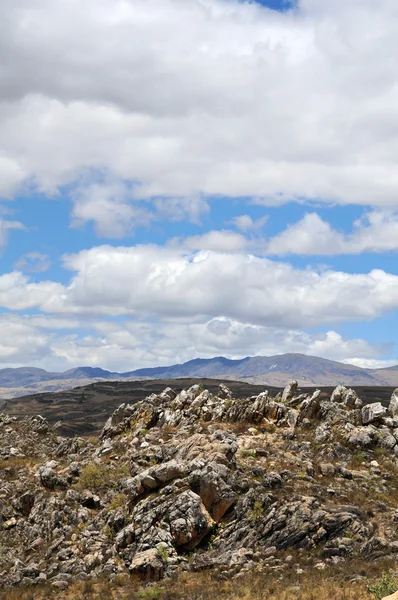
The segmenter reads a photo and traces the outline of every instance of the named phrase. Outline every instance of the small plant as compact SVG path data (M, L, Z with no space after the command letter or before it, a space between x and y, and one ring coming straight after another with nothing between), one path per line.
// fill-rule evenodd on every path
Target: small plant
M365 453L361 451L358 451L352 455L352 461L354 464L359 466L365 459L366 458Z
M138 600L155 600L159 598L160 598L163 593L163 589L155 585L152 585L140 590L135 593L135 598Z
M368 587L369 592L373 594L377 600L382 600L383 598L392 594L398 589L397 584L390 571L388 571L378 580L372 585Z
M83 582L83 593L87 595L92 595L92 594L94 590L94 585L92 581L90 580Z
M115 532L113 528L109 525L107 525L104 530L104 533L106 537L110 540L112 540L115 536Z
M111 501L107 506L105 510L106 513L115 510L119 508L125 508L127 504L127 499L126 495L122 493L118 493L113 497Z
M169 555L167 548L163 545L162 544L157 547L157 554L163 563L166 563L168 559Z
M239 451L239 457L242 458L246 458L250 457L255 458L256 456L256 451L252 449L241 448Z
M263 505L260 499L256 499L254 503L252 508L248 513L248 519L253 522L259 520L263 516L264 510Z
M386 450L387 449L378 447L378 448L375 449L374 452L375 455L380 457L386 455Z
M85 466L84 466L81 472L78 485L79 489L88 489L92 491L100 491L107 487L109 480L109 468L106 464L100 463L91 463Z

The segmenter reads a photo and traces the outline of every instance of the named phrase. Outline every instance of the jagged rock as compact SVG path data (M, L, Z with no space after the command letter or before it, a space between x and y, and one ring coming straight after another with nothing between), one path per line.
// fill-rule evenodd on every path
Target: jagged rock
M321 424L323 425L318 426L315 431L315 441L319 443L323 443L329 439L331 434L331 430L330 426L326 424Z
M299 413L298 418L299 421L303 421L305 418L310 420L316 417L319 412L320 408L320 398L321 392L320 390L316 390L311 397L305 399L301 404Z
M285 403L293 399L297 391L298 386L298 382L295 380L293 380L285 387L282 393L282 397L281 400L284 404Z
M136 554L129 566L129 570L131 574L139 576L141 580L147 582L154 581L158 581L162 579L164 571L164 566L162 561L160 558L156 549L150 549Z
M190 550L194 549L201 541L213 528L215 523L206 509L199 496L191 491L181 493L170 508L171 511L169 516L170 528L171 533L175 546Z
M101 505L101 500L99 496L95 494L88 490L86 490L82 493L82 497L81 502L84 507L91 509L99 509Z
M376 428L372 426L365 427L356 427L350 431L347 437L347 442L352 446L359 446L363 448L367 448L377 444L378 438L378 432Z
M232 488L226 481L230 475L227 469L223 469L219 464L207 465L192 472L189 477L191 489L199 495L204 505L215 522L219 521L236 500L237 495Z
M221 383L219 386L219 388L218 397L224 400L230 400L232 397L232 393L230 389L225 385Z
M43 486L49 489L61 488L62 489L66 488L67 484L66 480L58 475L52 468L48 467L41 467L38 471L38 475Z
M386 414L388 410L379 402L367 405L362 408L362 419L363 425L366 425L380 421Z
M0 416L0 520L1 526L0 577L5 586L36 585L47 580L51 586L105 575L109 578L129 571L148 581L174 575L180 569L218 568L231 577L251 568L282 569L283 565L276 553L287 549L298 565L301 555L294 550L306 549L306 561L314 551L314 564L321 556L323 567L347 556L361 556L364 561L397 552L394 504L383 500L394 486L389 466L398 454L398 416L374 410L374 405L360 410L361 402L355 392L339 385L328 399L325 393L288 397L297 391L290 388L284 403L267 391L245 399L234 399L229 389L221 386L217 396L197 385L176 394L169 388L132 406L125 404L115 411L103 431L99 445L87 440L62 438L42 419L12 419ZM370 412L375 420L363 426L362 415ZM376 447L385 458L375 466ZM365 509L349 505L358 497ZM193 551L189 562L184 555L185 551ZM33 452L37 469L28 459Z
M397 387L392 394L389 405L388 410L389 415L392 417L397 417L398 415L398 389Z

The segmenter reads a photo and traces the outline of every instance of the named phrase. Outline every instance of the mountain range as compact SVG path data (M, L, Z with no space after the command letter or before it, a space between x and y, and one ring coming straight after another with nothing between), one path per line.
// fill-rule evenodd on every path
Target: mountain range
M87 366L71 369L62 373L56 373L33 367L7 368L0 370L0 399L7 399L40 392L52 392L70 389L99 381L112 380L121 380L130 381L134 380L190 378L213 378L240 381L255 384L261 384L279 387L283 386L292 379L296 379L300 386L332 386L340 384L348 386L398 386L398 365L380 369L365 369L352 365L306 355L290 353L268 357L259 356L233 360L222 357L206 359L194 359L184 363L167 366L141 369L120 373Z

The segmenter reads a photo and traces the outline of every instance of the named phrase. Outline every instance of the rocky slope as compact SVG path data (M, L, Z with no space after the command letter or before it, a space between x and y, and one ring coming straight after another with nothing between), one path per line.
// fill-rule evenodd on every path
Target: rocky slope
M176 394L170 387L133 405L122 404L106 422L99 439L64 438L41 416L19 419L3 414L0 418L0 579L6 588L48 585L54 590L66 591L73 581L88 581L105 576L111 583L133 575L147 582L173 577L178 573L216 570L220 577L241 577L246 573L281 573L288 567L296 576L360 559L361 569L356 578L366 578L366 565L396 559L398 551L398 394L393 394L388 409L377 403L364 406L354 391L338 386L329 397L322 398L320 391L299 395L294 381L276 398L266 392L244 399L234 399L229 389L222 383L215 395L197 384Z

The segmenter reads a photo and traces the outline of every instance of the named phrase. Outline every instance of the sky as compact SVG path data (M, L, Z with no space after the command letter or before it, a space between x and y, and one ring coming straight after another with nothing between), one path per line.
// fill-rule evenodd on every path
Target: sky
M393 0L300 0L296 2L219 0L1 0L0 15L0 367L36 366L57 372L85 364L120 371L222 355L232 358L298 352L375 368L398 364L398 111L398 4Z

